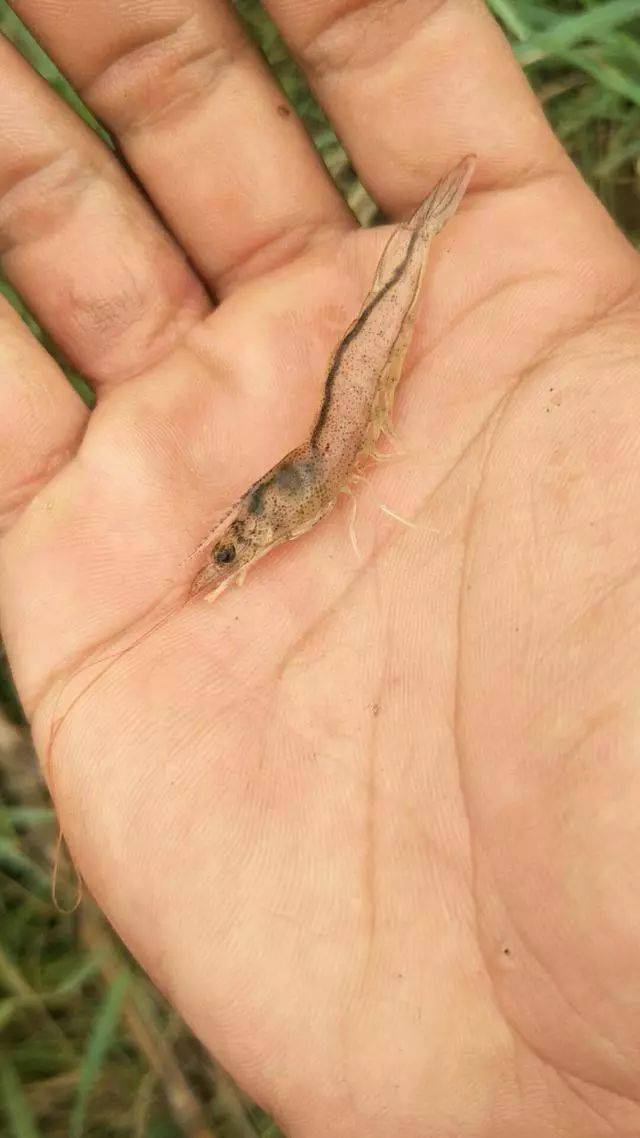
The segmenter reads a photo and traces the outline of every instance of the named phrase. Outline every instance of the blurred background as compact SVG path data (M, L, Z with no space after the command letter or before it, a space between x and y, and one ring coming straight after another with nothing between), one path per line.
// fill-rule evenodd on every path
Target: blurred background
M275 1138L281 1132L259 1108L249 1102L201 1047L141 973L88 899L67 916L51 902L51 872L56 836L53 813L42 785L0 642L0 1135L4 1138L250 1138ZM555 129L588 181L632 241L640 244L640 0L489 0ZM364 226L380 220L375 206L358 181L343 150L257 0L236 0L237 11L273 68L285 92L302 117L333 178ZM108 141L107 136L7 6L0 0L0 29L58 92ZM60 355L1 276L0 287L54 356ZM72 872L63 867L57 893L71 907L75 888ZM61 360L71 380L91 402L90 388Z

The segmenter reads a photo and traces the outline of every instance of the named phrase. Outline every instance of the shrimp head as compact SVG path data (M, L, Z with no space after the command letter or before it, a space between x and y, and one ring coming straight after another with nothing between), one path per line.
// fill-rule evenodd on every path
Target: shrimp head
M248 489L227 517L211 548L210 561L194 579L191 594L212 590L211 600L232 580L242 577L245 569L277 544L291 539L311 527L333 502L325 503L318 468L321 463L320 456L307 446L293 451Z

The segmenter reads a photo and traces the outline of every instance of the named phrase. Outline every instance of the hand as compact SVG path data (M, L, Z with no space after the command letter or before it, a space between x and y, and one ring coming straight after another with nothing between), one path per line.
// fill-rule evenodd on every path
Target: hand
M98 405L91 415L7 305L0 312L1 597L3 634L41 756L61 715L48 766L62 827L81 873L125 941L218 1058L294 1135L527 1137L637 1134L640 1128L640 968L638 731L640 536L638 260L553 139L502 38L482 5L427 2L371 6L272 0L268 6L296 51L364 181L391 219L406 215L447 167L472 150L480 159L472 191L432 252L419 323L394 416L406 459L371 470L371 489L357 487L359 560L350 545L348 500L302 539L276 551L212 605L195 600L105 669L82 666L130 644L178 582L188 583L199 563L182 563L228 504L311 427L329 355L368 289L385 231L359 233L274 83L218 1L20 0L13 5L116 137L163 223L114 158L5 44L0 45L0 240L6 272L69 357L95 384ZM375 498L416 522L405 528L378 511ZM222 300L212 311L202 281Z

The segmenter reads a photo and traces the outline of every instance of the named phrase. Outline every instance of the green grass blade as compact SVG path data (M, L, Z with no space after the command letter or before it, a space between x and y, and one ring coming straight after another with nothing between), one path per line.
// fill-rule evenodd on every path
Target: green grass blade
M17 1010L20 1008L20 1000L13 996L0 1000L0 1034L7 1024L9 1024Z
M98 952L82 960L79 965L70 972L55 988L48 997L57 1000L71 995L82 989L88 980L92 979L100 971L101 957Z
M48 874L30 858L26 856L15 842L0 835L0 869L10 876L14 875L23 879L26 889L37 888L48 897L50 891L50 879Z
M595 79L602 87L640 106L640 83L610 63L591 56L587 51L573 50L560 53L561 57L571 64L580 68Z
M41 1138L27 1100L21 1083L15 1068L9 1061L0 1062L0 1098L9 1128L9 1133L15 1138Z
M627 60L635 68L640 69L640 43L631 36L625 33L612 33L607 39L606 44L607 50L616 53L619 63L626 56Z
M518 40L527 41L530 36L530 29L521 16L516 5L509 0L488 0L488 5L495 16L501 20L509 32Z
M25 979L20 969L14 962L8 952L1 943L0 945L0 984L15 996L22 997L30 997L34 994L32 989Z
M84 1130L87 1108L92 1090L99 1077L105 1059L115 1039L124 997L131 981L130 973L123 971L116 978L108 990L106 997L97 1013L90 1036L86 1053L79 1071L77 1094L70 1121L69 1138L81 1138Z
M44 824L48 824L53 822L55 818L55 814L52 808L44 807L8 806L3 809L13 827L18 826L30 828Z
M613 30L634 19L640 17L640 0L609 0L584 12L558 19L550 29L533 35L527 40L516 45L514 49L516 56L523 65L527 65L568 49L583 41L600 40Z
M598 177L607 178L618 168L630 160L634 160L640 158L640 137L630 140L627 145L611 151L594 169L594 174Z

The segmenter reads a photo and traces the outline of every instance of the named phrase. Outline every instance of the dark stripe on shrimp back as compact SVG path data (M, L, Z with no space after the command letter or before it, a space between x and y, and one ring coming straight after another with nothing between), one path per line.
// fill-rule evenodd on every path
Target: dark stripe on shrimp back
M413 231L405 256L385 285L380 289L364 307L361 313L343 339L336 352L326 380L323 400L316 423L312 432L310 442L312 448L317 442L318 436L324 425L331 402L335 379L346 349L360 330L364 327L369 317L379 303L399 279L407 264L420 231L419 226Z

